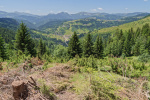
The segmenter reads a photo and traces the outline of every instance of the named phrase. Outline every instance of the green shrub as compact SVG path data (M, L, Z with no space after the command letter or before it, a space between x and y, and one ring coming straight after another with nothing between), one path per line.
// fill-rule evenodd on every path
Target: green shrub
M97 81L97 79L92 78L91 81L91 88L93 92L95 95L96 100L118 100L119 98L112 92L114 91L116 87L114 86L110 83L105 82L101 81Z
M99 69L98 68L96 60L97 61L96 57L95 59L94 56L90 56L89 58L84 58L84 57L77 60L77 66L81 67L80 66L90 67L95 69Z
M40 90L44 96L48 98L50 100L55 100L56 96L52 93L51 94L50 87L43 83L43 84L40 88Z
M138 58L139 61L147 63L150 59L150 55L147 53L143 53L145 54L140 55Z
M139 70L134 71L131 75L131 78L135 78L133 77L139 78L141 75L141 71Z
M33 68L32 63L30 63L28 64L29 68Z
M43 70L46 70L48 67L48 62L45 62L43 66L42 67Z
M140 67L140 71L146 70L147 68L143 62Z

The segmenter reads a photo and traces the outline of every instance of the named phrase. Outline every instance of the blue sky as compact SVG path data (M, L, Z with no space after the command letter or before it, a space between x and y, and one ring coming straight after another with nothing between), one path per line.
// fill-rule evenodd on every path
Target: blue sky
M21 12L32 13L30 14L45 15L51 13L67 12L69 13L86 12L98 12L115 13L123 13L140 12L150 12L150 0L0 0L0 11L14 12L16 11Z

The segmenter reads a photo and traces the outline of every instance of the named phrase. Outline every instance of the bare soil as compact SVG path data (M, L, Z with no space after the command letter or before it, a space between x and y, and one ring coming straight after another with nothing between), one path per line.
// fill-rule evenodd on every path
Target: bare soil
M48 86L50 87L50 91L56 96L55 100L80 100L84 99L82 98L74 92L72 90L72 84L70 81L71 76L74 74L71 67L65 64L57 64L59 63L54 64L54 67L49 68L44 71L43 69L42 71L42 64L33 66L33 68L29 68L25 70L23 68L25 65L25 63L19 64L19 66L20 67L11 69L7 72L0 73L0 100L14 100L13 95L12 82L17 81L24 81L28 86L29 92L28 96L26 100L52 100L45 97L44 96L40 91L34 88L30 85L28 84L30 80L30 82L32 82L31 77L33 78L36 83L37 87L40 87L41 85L41 84L40 80L44 80L44 83Z

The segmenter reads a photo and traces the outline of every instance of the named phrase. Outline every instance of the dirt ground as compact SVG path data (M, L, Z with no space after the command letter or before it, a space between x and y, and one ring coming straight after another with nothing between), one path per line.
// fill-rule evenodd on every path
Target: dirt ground
M74 72L73 72L71 67L65 64L57 64L59 63L54 64L54 67L49 68L44 71L42 68L43 65L36 65L32 67L34 68L30 68L26 70L24 70L24 67L25 63L23 63L18 65L19 67L11 69L7 72L0 73L0 100L14 100L13 94L12 83L12 82L17 81L24 81L25 84L27 84L29 92L27 97L26 100L64 100L82 100L81 96L77 95L76 93L71 90L71 88L73 88L72 84L70 81L70 79ZM30 85L28 83L32 82L32 78L31 80L32 77L36 83L36 86L40 88L41 85L44 84L49 87L50 87L50 92L54 94L55 96L55 98L51 99L47 98L38 90L34 88ZM20 98L19 100L21 100Z

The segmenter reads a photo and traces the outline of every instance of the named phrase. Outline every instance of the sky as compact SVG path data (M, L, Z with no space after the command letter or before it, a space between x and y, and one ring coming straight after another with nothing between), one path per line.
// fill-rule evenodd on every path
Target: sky
M102 12L109 13L124 13L141 12L149 12L150 14L150 0L0 0L0 11L13 12L22 12L34 14L39 15L46 15L50 13L54 13L65 12L71 13L86 12L90 12L94 13L97 12L104 13Z

